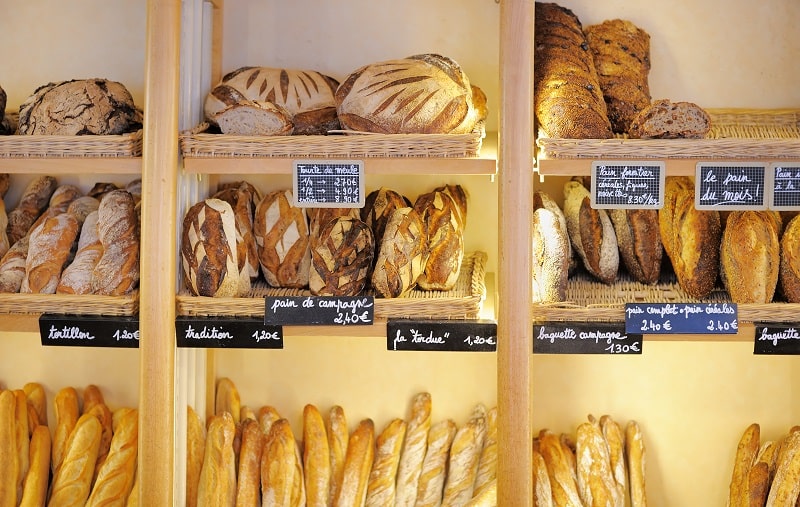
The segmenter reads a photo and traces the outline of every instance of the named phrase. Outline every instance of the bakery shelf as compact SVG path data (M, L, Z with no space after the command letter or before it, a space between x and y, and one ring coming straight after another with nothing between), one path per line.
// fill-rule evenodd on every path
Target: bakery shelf
M94 158L69 158L65 157L43 158L0 158L0 172L7 173L32 174L47 174L55 176L62 175L89 174L140 174L142 170L142 159L134 157Z
M77 295L67 294L25 294L21 293L9 294L0 294L0 318L9 315L39 314L46 313L78 315L127 316L137 315L139 302L138 291L130 295L122 296Z

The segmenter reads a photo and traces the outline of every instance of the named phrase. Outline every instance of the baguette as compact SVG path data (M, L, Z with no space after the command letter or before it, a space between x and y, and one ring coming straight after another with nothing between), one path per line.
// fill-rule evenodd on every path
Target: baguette
M462 506L466 507L497 507L497 481L494 477L480 492L476 492L473 497Z
M498 445L498 433L497 422L498 410L496 406L488 411L486 415L486 434L485 441L480 456L474 489L474 496L480 496L484 487L489 487L496 480Z
M187 454L186 477L186 507L196 507L200 474L203 466L205 447L205 428L199 416L190 405L187 405Z
M374 424L371 419L364 419L357 426L350 436L344 465L342 483L333 504L334 507L363 507L365 503L370 473L374 458L375 445Z
M79 235L77 251L71 263L66 266L62 274L55 293L82 294L90 294L92 289L91 284L92 273L103 252L102 244L99 238L97 229L98 211L92 211L85 219Z
M139 479L138 466L135 472L135 476L133 486L130 494L127 499L125 503L125 507L139 507L140 504L139 499Z
M407 426L405 421L401 419L392 419L377 438L374 458L367 486L366 506L377 507L394 505L396 493L396 475Z
M127 499L132 489L137 462L138 448L138 410L131 410L125 412L116 424L115 429L107 457L101 465L86 507L95 507L115 505L119 505ZM105 406L104 402L95 406Z
M101 424L102 430L102 435L95 468L95 480L101 466L107 457L110 450L112 440L114 432L113 427L113 416L110 410L104 402L92 404L88 410L83 412L96 416Z
M139 275L139 218L134 197L127 190L114 190L103 197L98 208L98 236L102 245L102 254L92 270L91 287L92 294L117 296L130 294L138 287Z
M578 490L576 471L569 455L570 451L561 441L559 435L551 431L543 430L539 437L539 450L545 462L554 505L561 507L579 507L583 506Z
M344 470L344 465L347 449L349 442L349 432L345 414L342 406L334 405L329 411L328 417L326 421L326 431L330 454L331 472L330 486L328 500L329 506L333 502L341 486Z
M28 403L33 407L36 413L38 424L41 425L48 426L48 417L46 393L43 386L39 383L32 382L24 385L23 390L26 395Z
M410 417L407 422L407 429L397 473L396 492L396 506L413 506L417 497L418 482L426 452L428 434L431 423L431 395L425 391L414 396L412 403Z
M304 477L306 496L306 504L310 507L324 506L328 505L331 479L331 468L330 449L324 421L321 414L315 405L308 404L304 407L303 416L303 457Z
M54 473L60 465L66 452L67 442L78 420L80 414L78 396L77 391L71 387L65 387L58 391L54 397L54 406L56 425L52 441L52 450L51 469Z
M18 205L7 214L8 221L7 232L9 244L13 246L17 241L28 234L33 224L46 208L57 186L57 180L51 176L39 176L31 181L26 187L21 196Z
M17 455L17 499L21 498L24 480L28 472L30 464L30 453L29 448L30 442L29 419L27 399L24 390L13 390L15 397L15 435Z
M241 399L238 390L233 382L230 378L224 377L218 380L216 388L215 407L215 414L219 415L224 412L228 412L232 416L234 423L238 424L240 422L241 408Z
M538 450L534 450L532 455L533 477L534 489L533 493L534 497L534 506L539 507L553 507L553 498L547 466L542 455Z
M78 420L68 440L62 462L57 468L53 478L48 505L50 507L65 507L70 506L83 507L86 503L91 491L91 483L94 473L96 461L102 435L102 427L97 417L91 414L83 414Z
M628 485L628 473L625 455L625 437L621 426L608 415L605 415L600 418L599 422L603 435L608 446L611 470L616 487L618 501L617 505L622 506L628 506L630 502L630 497Z
M452 419L446 419L433 424L430 428L428 435L427 448L418 484L417 497L415 507L438 507L441 503L447 471L447 464L452 443L458 428Z
M584 422L578 426L577 431L576 449L577 469L577 480L579 492L584 505L588 507L615 507L618 503L616 484L612 473L608 446L598 424L590 422Z
M747 496L747 481L749 474L751 468L755 463L760 446L760 427L757 423L753 423L746 428L739 441L736 452L735 457L732 475L729 487L728 507L740 507L749 506L749 499Z
M260 470L265 438L256 419L247 419L241 422L241 446L237 478L237 485L235 506L240 507L257 507L261 506L260 483Z
M13 391L4 390L0 392L0 507L17 507L17 487L18 465L15 423L16 400Z
M774 477L769 492L766 503L766 507L794 506L800 495L800 431L793 431L787 436L783 443Z
M305 505L305 490L303 484L302 460L299 455L298 448L289 423L286 419L282 418L273 423L266 439L261 465L261 479L262 505L266 507L276 505L288 507L295 507Z
M472 498L477 474L481 451L486 437L487 427L487 419L486 410L483 405L477 405L469 421L457 431L452 443L448 465L448 471L444 489L442 506L455 506L462 505Z
M230 413L224 412L212 417L208 425L203 465L199 479L197 505L201 507L209 506L224 507L231 507L235 506L236 490L236 473L233 443L235 431L235 424Z
M259 421L259 425L265 437L269 434L271 427L277 420L281 419L281 416L275 408L271 406L262 406L257 413L257 420Z
M743 505L750 507L764 507L769 492L770 478L769 463L762 461L757 461L749 470L746 483L746 497L747 501Z
M19 293L26 271L26 260L29 249L29 236L26 235L15 243L13 244L0 261L0 292L5 293Z
M632 420L626 424L625 431L625 435L626 455L628 464L629 482L629 487L631 502L631 507L646 507L647 503L645 474L646 468L646 455L642 432L637 422Z
M28 473L25 478L22 495L19 507L40 507L45 505L50 473L51 438L49 430L47 426L41 425L36 427L33 431L30 442L30 467Z
M29 248L26 260L26 273L20 288L20 293L49 294L55 294L63 270L68 262L70 253L79 233L80 225L75 217L67 212L45 219L31 231L29 239Z

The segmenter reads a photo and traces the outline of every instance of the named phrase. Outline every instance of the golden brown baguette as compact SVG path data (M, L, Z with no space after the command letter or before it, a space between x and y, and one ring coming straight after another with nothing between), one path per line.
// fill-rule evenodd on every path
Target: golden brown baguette
M767 498L766 507L794 506L800 494L800 431L793 431L785 438L778 460L775 475Z
M470 500L463 504L464 507L497 507L497 481L494 477L480 492L476 492Z
M240 421L244 421L248 419L257 420L257 416L255 412L250 406L242 405L240 412Z
M608 446L611 469L617 491L618 505L623 506L629 505L630 501L630 496L628 488L628 476L627 465L625 455L625 437L621 426L608 415L602 415L599 421L600 427Z
M97 417L91 414L84 414L78 420L68 440L62 462L57 468L53 478L48 505L50 507L84 506L90 494L93 475L102 434L102 427Z
M263 434L267 437L271 428L272 424L281 418L279 412L273 406L262 406L258 411L256 415Z
M452 443L458 428L455 422L450 419L445 419L432 425L429 430L427 448L418 484L416 507L436 507L441 504L446 476L446 468Z
M260 476L262 456L265 438L260 428L257 420L249 418L241 422L241 447L238 467L236 497L235 506L240 507L259 507L261 503L260 489L261 485Z
M90 405L89 409L82 412L94 415L102 425L102 436L95 467L95 480L101 466L108 456L114 432L113 429L113 415L107 405L103 402L97 402Z
M15 431L17 455L17 499L21 498L24 480L29 468L29 449L30 441L28 404L26 396L23 390L18 389L13 391L15 398Z
M769 463L762 461L757 461L749 470L747 479L746 492L747 501L743 505L750 507L763 507L766 501L769 490L770 480Z
M626 425L625 432L626 454L628 462L629 480L629 488L631 500L631 507L646 507L647 503L646 486L646 455L642 432L637 422L631 419Z
M485 441L481 451L474 489L474 496L479 496L484 488L490 486L496 478L497 454L498 450L497 431L497 408L496 406L487 411L486 418L487 427ZM491 487L496 487L496 484Z
M303 415L303 458L304 478L306 494L306 502L309 507L325 506L329 504L329 497L331 477L331 471L330 450L326 433L325 423L322 416L317 407L308 403L304 408Z
M138 466L135 474L134 483L130 494L125 504L125 507L139 507L140 503L139 500L139 481Z
M410 416L407 422L407 430L397 474L396 491L396 503L397 507L414 505L417 496L418 482L426 452L428 432L431 424L431 397L429 393L423 392L415 395L412 401Z
M482 405L477 405L469 421L456 432L451 448L442 502L442 506L457 506L463 504L472 498L482 448L486 437L487 425L486 408Z
M71 387L66 387L59 390L54 397L55 427L52 443L52 449L51 470L55 473L62 460L66 451L67 441L76 424L80 414L78 395L76 390Z
M394 505L396 493L396 475L403 443L406 431L406 422L400 418L391 420L376 439L375 453L371 471L370 471L365 505L376 507L390 505Z
M374 422L370 419L363 419L357 426L350 436L344 466L342 484L333 503L333 507L363 507L365 503L370 472L374 458L375 437L374 432Z
M532 457L534 496L534 505L537 507L553 507L553 498L547 466L544 459L538 450L534 450Z
M326 430L330 454L331 472L331 477L328 501L331 505L338 492L342 482L346 453L349 441L349 432L346 417L343 408L335 404L329 411L328 417L326 421Z
M0 394L0 507L15 507L17 503L17 485L18 467L15 422L16 399L12 390L2 390Z
M125 190L113 190L103 197L98 208L98 236L102 245L102 254L92 270L91 288L92 294L117 296L129 294L138 287L139 275L139 216L133 196Z
M20 288L20 293L49 294L55 294L62 272L68 261L73 245L76 241L80 227L77 218L67 212L46 219L40 224L31 230L29 237L29 248L26 260L26 273Z
M48 415L46 394L44 388L40 383L32 382L23 385L23 390L26 394L29 404L33 406L36 412L38 420L38 424L46 426L48 425Z
M747 483L750 470L755 463L760 446L760 427L757 423L753 423L746 428L738 443L734 461L733 471L729 487L728 503L729 507L740 507L749 505L749 500L747 490L748 488Z
M42 425L36 427L33 431L30 442L30 467L28 473L25 478L22 495L20 503L20 507L40 507L44 505L47 498L47 491L49 483L50 471L51 439L49 427Z
M32 226L41 213L45 210L57 186L57 180L51 176L39 176L31 181L24 190L16 207L7 213L8 224L7 229L9 244L13 246L17 241L29 233Z
M548 430L543 430L539 437L539 449L546 464L553 500L553 504L562 507L582 507L582 502L578 492L576 470L569 455L570 451L562 443L558 434Z
M616 484L612 474L608 446L599 425L591 422L584 422L577 427L576 449L578 490L584 505L588 507L615 507L618 503Z
M230 413L233 419L234 423L239 423L241 412L241 401L239 392L232 380L229 378L220 378L217 383L216 390L215 407L214 412L218 415L224 412Z
M128 497L133 486L138 454L138 410L125 411L116 425L108 454L101 466L87 503L85 507L96 507L122 504ZM94 406L106 406L102 403Z
M203 466L205 447L205 427L199 416L191 406L187 405L187 454L186 477L186 507L196 507L197 503L197 497L200 475Z
M262 506L279 505L289 507L305 505L305 489L303 483L302 459L300 458L298 448L290 424L284 417L273 423L266 439L261 465L261 478Z
M206 506L233 507L235 503L236 489L236 473L233 443L235 431L235 424L230 413L224 411L212 417L208 426L203 466L199 480L197 506Z

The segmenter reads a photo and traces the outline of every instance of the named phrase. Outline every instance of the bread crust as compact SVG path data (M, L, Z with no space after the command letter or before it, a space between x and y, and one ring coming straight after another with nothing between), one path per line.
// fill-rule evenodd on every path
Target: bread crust
M631 121L628 131L630 138L653 139L653 138L666 139L686 138L693 139L705 138L711 127L711 119L707 112L697 104L683 101L673 102L667 99L660 99L652 102L648 107L641 110Z
M290 189L267 193L256 208L254 227L254 236L256 241L262 272L268 284L274 287L301 288L308 285L311 261L309 227L304 209L292 205L293 197Z
M91 491L91 483L94 473L96 461L102 435L102 427L97 417L92 414L83 414L78 420L73 431L70 435L62 461L57 467L53 478L48 505L80 506L85 505Z
M455 422L451 419L445 419L431 425L429 430L426 451L419 479L415 507L438 507L441 503L447 471L447 464L452 443L458 428Z
M773 218L768 211L732 211L727 219L725 228L722 235L720 250L720 275L733 303L749 303L760 304L772 302L778 282L780 267L780 246L778 233Z
M611 284L616 280L619 264L619 252L616 235L610 219L606 211L602 209L593 209L590 204L591 198L588 189L581 183L577 181L568 181L564 187L564 213L570 240L576 252L582 260L584 266L588 272L604 283Z
M370 419L362 419L354 430L349 439L343 472L342 484L333 503L333 507L363 507L365 504L370 473L374 459L375 443L374 422Z
M652 285L658 282L660 276L663 251L659 226L658 211L654 209L609 209L608 213L614 227L621 258L626 269L633 279L641 283Z
M407 427L406 421L398 418L390 421L376 439L374 457L368 481L365 505L369 507L376 507L394 505L396 493L396 475L399 464L400 455Z
M331 469L330 448L323 418L317 407L308 403L303 409L303 464L306 495L306 504L310 507L323 507L329 505L329 498L331 483Z
M413 397L409 416L407 420L407 429L397 473L396 494L396 506L413 506L417 497L418 484L427 448L428 434L431 424L431 394L426 392L420 392Z

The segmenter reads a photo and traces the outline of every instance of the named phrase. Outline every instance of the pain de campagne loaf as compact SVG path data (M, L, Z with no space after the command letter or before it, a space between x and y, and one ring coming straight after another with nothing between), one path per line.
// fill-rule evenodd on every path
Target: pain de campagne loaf
M386 225L378 252L371 278L371 285L381 296L389 298L403 296L416 286L417 281L422 274L425 266L428 254L427 226L421 215L412 207L402 207L393 211Z
M418 196L414 204L414 208L426 224L427 236L427 255L422 273L417 280L417 284L422 288L428 290L451 290L457 282L464 256L464 221L466 216L465 212L447 190L436 190Z
M309 227L305 209L294 206L292 191L288 189L266 193L256 208L254 223L254 234L263 275L271 287L301 288L308 285L311 261Z
M354 296L360 294L367 284L375 247L371 229L358 218L340 216L330 221L320 229L318 233L311 236L311 265L309 277L309 289L313 295L330 296Z

